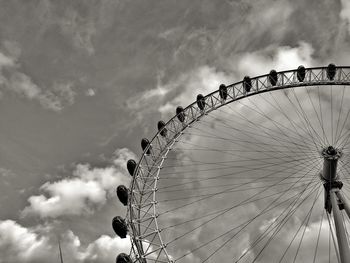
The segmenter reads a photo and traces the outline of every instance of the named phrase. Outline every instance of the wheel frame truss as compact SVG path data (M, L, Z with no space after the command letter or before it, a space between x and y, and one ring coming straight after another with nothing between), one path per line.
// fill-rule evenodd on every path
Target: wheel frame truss
M326 85L350 85L350 67L346 66L337 66L335 73L334 78L330 79L327 73L328 67L321 67L305 68L305 77L302 82L298 80L298 69L292 70L277 72L277 82L273 84L269 78L270 74L267 74L251 78L251 90L246 91L243 80L227 86L227 96L226 100L222 99L218 90L204 96L205 107L202 111L196 101L184 108L183 113L185 117L182 123L176 114L165 125L163 129L158 131L144 150L138 163L130 186L130 194L127 215L127 223L131 232L130 234L132 246L131 254L134 262L174 262L170 255L166 252L166 244L163 242L157 220L157 203L156 194L160 171L168 153L176 142L182 135L184 130L210 112L235 101L261 93L290 88ZM166 129L166 136L162 136L161 131Z

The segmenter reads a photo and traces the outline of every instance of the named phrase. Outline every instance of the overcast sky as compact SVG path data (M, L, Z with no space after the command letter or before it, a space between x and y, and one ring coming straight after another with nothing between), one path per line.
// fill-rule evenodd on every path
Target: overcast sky
M122 183L127 185L130 179L124 166L127 160L140 155L140 141L142 137L150 137L155 133L157 120L170 118L178 104L185 106L194 100L197 93L205 94L217 89L220 83L232 83L240 80L247 74L252 76L269 72L272 68L279 70L297 68L301 63L305 66L323 66L332 62L338 65L348 65L350 57L350 1L316 0L281 0L277 1L229 0L224 1L204 0L163 0L159 1L117 0L92 1L18 0L9 1L1 0L0 5L0 179L0 262L58 262L57 239L61 238L66 262L113 262L118 252L128 252L129 243L114 236L110 222L115 215L124 215L126 211L116 198L115 187Z

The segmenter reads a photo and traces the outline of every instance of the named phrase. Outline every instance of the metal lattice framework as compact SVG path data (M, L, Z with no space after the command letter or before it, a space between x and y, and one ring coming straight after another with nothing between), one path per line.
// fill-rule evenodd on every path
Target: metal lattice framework
M145 149L137 165L130 188L130 192L127 216L127 224L131 230L132 250L131 254L134 262L173 262L171 257L167 251L167 245L162 239L162 234L157 221L157 199L158 183L160 172L169 152L183 134L183 131L202 118L208 113L235 101L261 93L290 88L300 87L328 85L350 85L350 67L343 67L337 66L333 77L329 78L329 67L304 68L305 75L301 80L297 69L279 72L275 76L271 82L271 73L248 79L249 86L247 89L247 79L227 86L227 96L225 100L218 90L203 97L200 102L195 102L184 108L181 113L171 118L156 134L150 141L150 143ZM179 117L180 114L185 118L181 121Z

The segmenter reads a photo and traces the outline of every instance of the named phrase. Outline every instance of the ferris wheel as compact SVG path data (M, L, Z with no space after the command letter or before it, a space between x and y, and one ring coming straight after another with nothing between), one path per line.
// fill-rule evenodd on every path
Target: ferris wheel
M338 67L330 63L327 67L307 68L300 66L295 70L279 72L272 70L267 74L252 78L247 75L242 81L229 85L220 85L219 89L205 96L199 94L195 102L186 107L177 106L175 116L166 122L159 121L157 134L150 140L142 139L141 144L143 152L139 161L131 160L127 161L127 168L132 178L130 186L117 186L118 199L127 207L127 218L116 216L112 222L113 230L122 238L130 237L132 245L131 251L119 254L116 263L148 262L350 262L349 236L350 232L350 173L350 67Z

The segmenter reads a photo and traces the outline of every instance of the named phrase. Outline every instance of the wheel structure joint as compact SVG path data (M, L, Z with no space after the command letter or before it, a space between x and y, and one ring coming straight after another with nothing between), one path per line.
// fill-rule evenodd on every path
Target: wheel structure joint
M324 207L329 214L331 214L332 208L332 206L330 198L330 191L338 192L343 186L343 184L341 181L337 180L335 181L330 181L326 182L323 184L324 188L325 198L325 205ZM342 210L344 209L344 205L342 201L339 199L337 199L338 206L340 210Z

